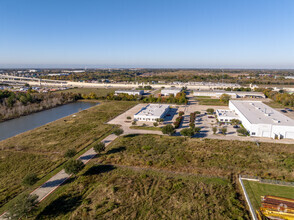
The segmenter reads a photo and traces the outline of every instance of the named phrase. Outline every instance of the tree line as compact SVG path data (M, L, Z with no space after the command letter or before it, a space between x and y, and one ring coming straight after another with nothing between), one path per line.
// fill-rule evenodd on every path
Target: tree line
M11 119L21 116L51 108L61 105L76 101L81 98L78 94L64 93L35 93L30 91L26 92L16 92L5 90L2 91L0 91L0 121Z

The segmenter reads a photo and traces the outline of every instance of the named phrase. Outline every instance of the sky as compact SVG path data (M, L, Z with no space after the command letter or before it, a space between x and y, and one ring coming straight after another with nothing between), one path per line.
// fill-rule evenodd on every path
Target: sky
M117 68L115 67L171 68L294 68L294 0L0 0L0 68L58 67Z

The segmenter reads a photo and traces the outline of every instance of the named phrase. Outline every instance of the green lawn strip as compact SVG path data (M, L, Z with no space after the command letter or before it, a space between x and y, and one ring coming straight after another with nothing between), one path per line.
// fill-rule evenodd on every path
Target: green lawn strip
M244 185L249 197L251 203L255 210L258 210L261 204L261 196L269 195L282 197L294 199L294 187L288 186L277 185L271 184L267 184L254 181L244 180L243 181Z
M204 98L196 98L196 99L199 103L199 105L209 105L222 106L226 106L228 105L222 102L218 99Z
M159 127L155 127L141 126L130 126L131 129L148 130L152 130L161 131L161 128Z
M114 92L117 89L111 88L73 88L69 89L60 91L56 91L56 93L65 93L67 92L83 94L87 95L91 93L93 93L98 96L100 97L105 96L110 93Z

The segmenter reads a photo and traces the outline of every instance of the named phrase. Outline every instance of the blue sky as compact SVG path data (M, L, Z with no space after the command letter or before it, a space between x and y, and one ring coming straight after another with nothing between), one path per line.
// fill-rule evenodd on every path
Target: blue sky
M0 0L0 67L136 67L221 68L294 68L294 0L145 0Z

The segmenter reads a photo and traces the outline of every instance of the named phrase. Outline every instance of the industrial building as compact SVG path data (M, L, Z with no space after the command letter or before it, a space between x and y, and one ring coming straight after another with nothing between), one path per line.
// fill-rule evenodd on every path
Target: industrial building
M233 98L265 98L265 95L261 92L252 92L234 91L229 91L219 90L215 90L213 91L194 91L193 94L195 96L200 96L215 97L220 98L221 95L226 94L230 95L232 99Z
M272 138L277 139L287 138L294 139L294 120L288 117L274 109L266 105L260 101L249 101L229 100L229 108L237 114L243 125L249 132L251 136L264 137L268 137Z
M219 121L220 122L231 122L231 120L236 119L240 120L239 117L234 111L230 110L226 110L218 109L217 111L216 109L216 114Z
M115 93L115 95L121 94L136 95L143 95L144 93L144 91L142 90L116 90Z
M172 95L176 96L176 95L182 91L182 88L169 88L165 89L162 89L161 91L161 95L167 96Z
M145 107L142 108L139 112L134 115L134 120L139 121L147 121L154 122L158 119L162 118L166 115L169 110L169 105L165 104L150 104Z

